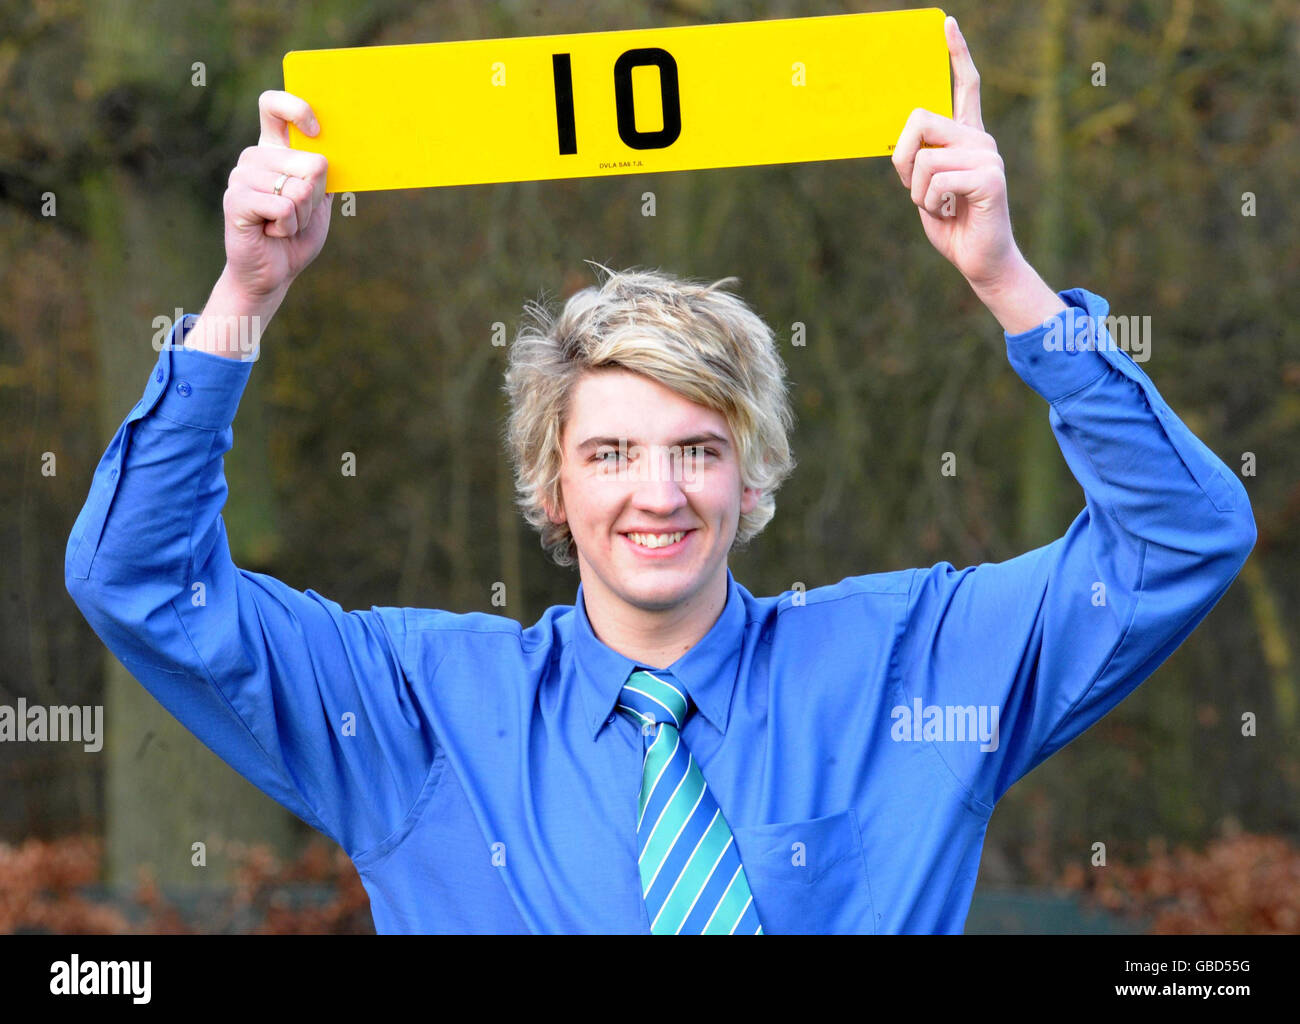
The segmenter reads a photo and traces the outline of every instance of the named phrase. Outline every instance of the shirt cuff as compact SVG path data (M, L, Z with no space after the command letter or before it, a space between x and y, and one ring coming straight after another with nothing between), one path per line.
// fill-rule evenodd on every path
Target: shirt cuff
M230 427L252 370L252 360L234 359L184 347L185 336L199 319L197 314L185 314L177 320L161 345L157 362L152 371L143 396L129 418L134 419L153 413L186 426L216 431Z
M1106 299L1083 288L1073 288L1057 293L1068 307L1029 331L1006 335L1008 358L1013 368L1030 387L1047 401L1053 403L1081 389L1104 375L1110 367L1136 380L1141 372L1127 353L1115 341L1109 329L1109 306ZM1130 331L1123 332L1128 344Z

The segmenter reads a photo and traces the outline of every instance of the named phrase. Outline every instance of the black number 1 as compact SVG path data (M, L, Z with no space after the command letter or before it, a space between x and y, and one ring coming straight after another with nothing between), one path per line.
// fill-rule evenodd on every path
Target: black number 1
M560 155L571 155L577 153L570 54L566 53L560 54L553 54L553 70L559 149Z
M667 51L657 47L631 49L621 54L614 65L614 83L618 133L623 142L630 148L643 150L665 148L677 140L681 131L680 94L676 61ZM570 54L553 54L553 71L559 151L562 156L577 153L576 133ZM636 129L632 79L632 70L639 66L658 66L660 76L663 128L654 132L641 132Z

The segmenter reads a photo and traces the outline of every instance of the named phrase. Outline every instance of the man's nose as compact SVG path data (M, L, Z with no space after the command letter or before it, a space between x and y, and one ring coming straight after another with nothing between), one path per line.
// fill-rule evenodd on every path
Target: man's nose
M649 454L634 461L635 489L637 503L644 508L670 513L685 503L681 460L677 458L677 453L667 446L653 446Z

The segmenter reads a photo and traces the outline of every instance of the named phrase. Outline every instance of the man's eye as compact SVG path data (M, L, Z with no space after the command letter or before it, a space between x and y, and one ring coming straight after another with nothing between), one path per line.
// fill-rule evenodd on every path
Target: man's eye
M597 453L594 458L598 462L603 462L608 461L604 456L618 456L619 452L613 449L606 451Z
M705 448L701 446L687 446L685 452L692 457L698 457L703 454L713 455L717 454L715 450Z

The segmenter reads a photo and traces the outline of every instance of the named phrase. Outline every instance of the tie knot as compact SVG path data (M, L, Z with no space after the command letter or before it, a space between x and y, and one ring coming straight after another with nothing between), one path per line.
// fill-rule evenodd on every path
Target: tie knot
M640 723L671 724L680 731L693 704L684 686L667 672L660 670L651 671L638 668L630 674L619 695L618 710Z

